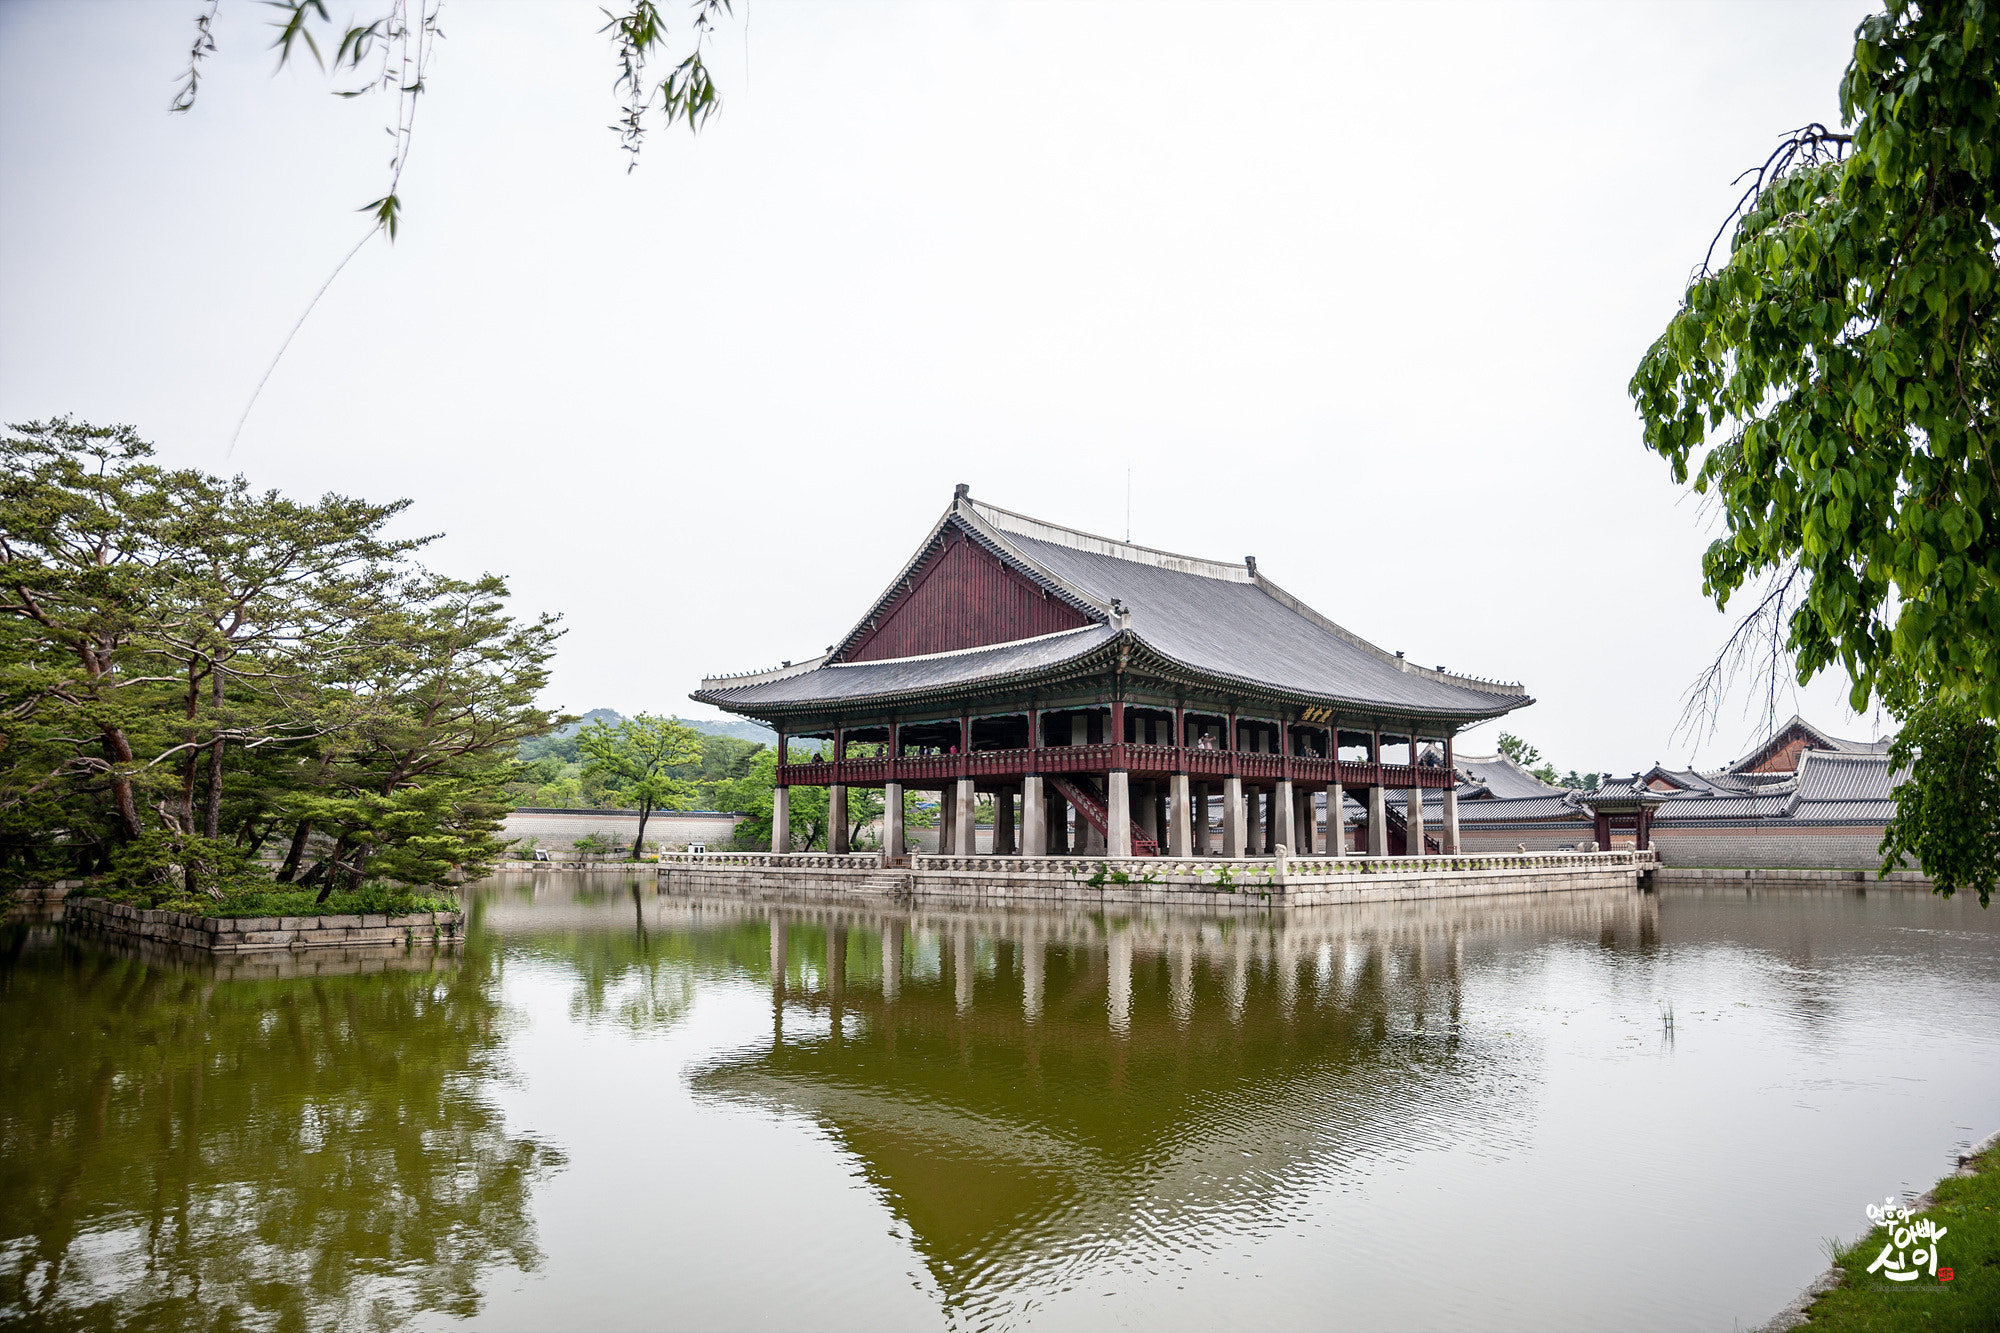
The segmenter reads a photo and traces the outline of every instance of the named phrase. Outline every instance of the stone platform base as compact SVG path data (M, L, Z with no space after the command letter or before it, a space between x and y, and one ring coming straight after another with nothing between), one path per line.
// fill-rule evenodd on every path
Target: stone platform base
M428 947L459 942L463 932L463 913L432 913L393 917L381 915L338 915L311 917L211 918L154 909L142 909L97 898L71 898L65 904L63 920L67 928L183 946L223 955L328 948Z
M907 866L885 866L879 856L788 855L731 853L663 856L658 873L662 891L764 894L775 892L841 893L953 900L1032 900L1222 906L1321 905L1633 887L1657 865L1646 853L1612 852L1409 858L1129 859L913 856Z
M1740 884L1746 887L1824 887L1860 885L1875 888L1929 891L1933 882L1920 871L1896 871L1879 880L1875 871L1862 869L1708 868L1689 866L1665 866L1655 872L1655 882L1660 885L1697 882L1712 886Z

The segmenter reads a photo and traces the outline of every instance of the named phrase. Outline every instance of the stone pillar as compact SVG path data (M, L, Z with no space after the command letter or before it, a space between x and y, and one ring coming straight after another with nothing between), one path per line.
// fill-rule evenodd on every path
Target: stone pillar
M1406 856L1421 857L1426 854L1422 788L1408 788L1406 823Z
M973 778L960 778L956 785L956 803L954 813L954 835L955 855L972 856L977 854L974 800L976 791Z
M1370 785L1367 789L1368 822L1367 827L1367 855L1371 858L1387 857L1387 834L1385 789L1379 785Z
M1157 848L1164 840L1157 815L1156 783L1148 781L1137 784L1138 790L1135 796L1135 816L1140 832L1152 839Z
M1021 813L1022 819L1022 845L1021 854L1030 857L1044 857L1048 854L1047 803L1043 791L1043 780L1039 774L1029 774L1023 780Z
M1278 844L1286 847L1288 853L1297 854L1303 850L1309 852L1309 848L1302 848L1298 838L1297 808L1293 783L1288 779L1280 779L1274 791L1272 799L1272 813L1275 827L1272 831L1273 851Z
M995 827L994 832L994 854L999 855L1016 855L1014 837L1014 794L1011 788L1002 788L994 794Z
M895 1002L899 996L904 954L904 923L898 920L886 923L882 934L882 991L884 1000L891 1003Z
M791 849L789 818L789 788L780 786L773 789L773 804L771 850L772 854L788 854Z
M1121 768L1109 773L1106 823L1107 855L1112 858L1129 858L1133 855L1131 832L1131 809L1128 774Z
M831 854L846 854L849 850L849 838L847 788L845 784L830 784L828 788L828 815L827 848Z
M1245 791L1246 813L1246 854L1255 857L1269 854L1267 828L1261 790L1253 786Z
M1444 852L1449 855L1460 855L1462 851L1460 841L1457 794L1455 786L1444 790L1443 797L1443 820L1442 839Z
M883 847L885 857L900 857L906 855L906 833L903 788L901 783L890 782L884 785Z
M1187 774L1176 774L1171 778L1169 810L1170 828L1168 842L1169 855L1184 858L1191 855L1192 814L1190 807L1190 783Z
M1336 857L1344 856L1347 851L1344 824L1344 792L1342 784L1337 781L1327 785L1327 855Z
M1062 856L1070 853L1069 806L1060 796L1048 796L1046 820L1049 832L1049 849L1051 855Z
M1192 854L1205 857L1211 852L1210 812L1210 784L1204 781L1192 783L1192 795L1189 812L1192 823Z
M1224 779L1223 816L1224 857L1241 858L1247 855L1243 785L1240 776L1230 775Z
M951 855L954 844L956 822L953 813L955 788L948 786L939 791L938 811L936 817L936 855Z

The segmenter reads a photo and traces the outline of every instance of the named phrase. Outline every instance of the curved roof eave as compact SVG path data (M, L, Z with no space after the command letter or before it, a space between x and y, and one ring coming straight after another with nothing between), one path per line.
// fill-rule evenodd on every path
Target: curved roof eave
M1184 683L1214 682L1221 689L1261 695L1280 702L1355 710L1381 716L1438 718L1470 722L1496 718L1536 702L1528 695L1495 695L1491 706L1468 708L1417 708L1407 704L1318 693L1193 666L1160 651L1135 631L1127 629L1069 658L979 680L942 682L937 685L850 697L844 704L896 707L942 696L961 695L972 689L985 691L1053 682L1107 667L1122 652L1165 667L1161 674L1182 677ZM689 698L746 716L780 716L832 711L843 704L824 699L775 700L766 704L728 698L733 691L694 691Z

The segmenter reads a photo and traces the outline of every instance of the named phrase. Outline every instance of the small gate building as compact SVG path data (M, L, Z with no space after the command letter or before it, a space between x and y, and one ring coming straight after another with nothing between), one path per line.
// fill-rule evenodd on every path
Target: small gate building
M973 500L961 484L949 508L851 630L822 656L759 672L707 679L691 698L765 723L780 734L772 852L789 852L788 788L821 785L829 791L830 852L845 852L847 790L876 787L885 793L884 854L904 856L903 793L912 788L941 794L940 853L972 854L976 797L993 799L995 855L1271 856L1282 846L1296 854L1459 852L1452 738L1462 729L1533 703L1523 687L1420 666L1345 629L1270 582L1251 557L1238 564L1177 555L1075 531ZM1351 835L1339 816L1350 793L1365 812ZM820 741L812 761L792 762L790 739ZM1442 795L1436 830L1426 829L1424 792ZM1319 833L1319 794L1333 817Z

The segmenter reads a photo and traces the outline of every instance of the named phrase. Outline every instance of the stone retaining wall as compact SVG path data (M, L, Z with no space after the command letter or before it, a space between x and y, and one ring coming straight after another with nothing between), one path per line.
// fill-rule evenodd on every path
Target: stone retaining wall
M574 840L593 833L603 833L614 845L628 848L638 831L639 817L636 811L562 810L532 808L512 810L505 816L500 837L509 843L531 838L552 854L571 853ZM744 815L728 812L655 811L646 823L646 841L678 849L692 842L726 846L731 842Z
M463 913L431 913L392 917L384 915L338 915L303 917L213 918L155 909L142 909L97 898L72 898L65 903L64 922L70 928L191 947L219 954L231 954L308 949L432 945L458 942L463 933Z
M978 865L980 858L914 857L910 868L835 864L843 858L760 855L664 859L660 869L661 888L676 892L766 893L775 890L1001 901L1045 900L1095 903L1307 906L1633 887L1652 866L1650 858L1614 853L1484 858L1427 858L1414 864L1308 861L1209 862L1200 866L1204 874L1160 876L1169 865L1190 865L1148 858L1120 861L1072 858L1001 858L991 866ZM1223 867L1232 871L1235 884L1201 882Z
M1698 882L1708 884L1748 881L1757 885L1773 887L1823 887L1859 884L1873 887L1913 889L1927 892L1932 886L1931 880L1919 871L1897 871L1879 880L1874 870L1790 868L1708 868L1689 866L1663 866L1655 875L1655 883L1662 884Z

